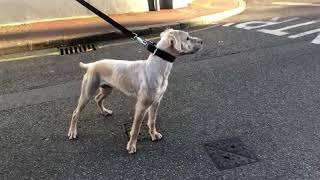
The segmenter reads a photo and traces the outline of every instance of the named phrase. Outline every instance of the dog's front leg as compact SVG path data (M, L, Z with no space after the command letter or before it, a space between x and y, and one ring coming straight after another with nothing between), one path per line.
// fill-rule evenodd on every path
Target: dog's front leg
M134 120L133 124L131 128L130 134L130 138L127 145L127 149L130 154L136 152L136 144L140 129L141 124L144 117L146 113L147 107L148 109L149 104L144 101L138 99L138 101L136 105Z
M149 128L149 133L151 137L152 141L154 141L162 139L162 135L158 132L157 132L155 124L156 124L156 118L158 109L160 102L157 102L153 103L150 107L150 108L148 112L148 122L147 124Z

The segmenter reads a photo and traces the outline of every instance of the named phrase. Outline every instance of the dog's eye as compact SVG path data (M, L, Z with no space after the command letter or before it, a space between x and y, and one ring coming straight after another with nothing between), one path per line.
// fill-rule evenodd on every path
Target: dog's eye
M187 41L190 40L189 36L188 38L187 36Z

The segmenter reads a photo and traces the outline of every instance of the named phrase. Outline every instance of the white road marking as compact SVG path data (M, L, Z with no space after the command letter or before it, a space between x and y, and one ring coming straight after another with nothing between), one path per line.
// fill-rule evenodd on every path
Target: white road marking
M289 36L287 37L290 38L297 38L308 35L316 33L318 33L317 37L314 39L313 40L311 43L318 44L320 44L320 28L318 29L316 29L312 30L297 34Z
M116 43L111 43L110 45L108 41L107 41L108 43L106 44L103 43L105 42L101 42L98 47L99 49L104 48L112 47L116 46L120 46L124 45L138 43L135 41L129 40L131 41L127 41ZM189 31L187 32L191 33L195 33L198 32L203 31L214 28L218 26L218 24L212 24L211 26L202 28ZM151 35L154 37L146 38L144 39L148 40L157 40L161 38L159 36L155 36L155 34Z
M289 34L289 32L285 32L285 30L287 30L299 27L308 25L313 24L319 22L317 21L311 21L303 23L302 23L286 27L282 27L284 28L269 30L271 29L261 29L257 31L262 32L269 34L278 35L276 36L281 36Z
M235 23L234 27L242 29L250 30L255 29L259 32L261 32L278 36L281 36L288 35L290 36L286 36L291 39L297 38L313 34L318 33L315 39L312 40L311 43L316 44L320 44L320 27L319 29L315 29L304 32L299 33L294 35L289 35L290 34L289 32L286 32L286 30L292 29L317 23L319 23L320 21L319 19L306 22L293 25L284 27L277 29L265 29L264 27L276 25L300 19L297 17L282 21L278 22L279 18L280 17L275 17L270 20L272 21L253 21L236 24ZM232 25L226 24L222 26L230 26Z
M5 57L4 56L3 60L1 56L0 63L5 62L12 61L16 61L23 60L32 59L45 56L56 56L60 55L59 52L55 51L57 52L53 52L47 53L48 52L42 53L44 52L37 53L39 52L34 52L33 51L34 55L30 55L24 56L20 54L16 55L17 56L13 55L7 55L10 56L14 56L12 57L7 58Z
M275 5L279 5L294 6L320 6L320 4L306 3L291 2L273 2L271 3Z
M236 23L228 23L221 26L227 27L232 25Z
M255 29L263 28L263 27L275 25L288 22L300 19L296 17L294 18L293 18L286 20L277 22L273 21L253 21L242 23L235 25L236 28L244 29L248 30Z

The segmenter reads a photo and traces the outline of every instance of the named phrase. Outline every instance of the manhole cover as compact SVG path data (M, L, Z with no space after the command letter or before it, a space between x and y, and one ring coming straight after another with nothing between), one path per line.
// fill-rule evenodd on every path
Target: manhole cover
M205 144L205 148L207 151L210 157L215 164L218 169L221 170L230 169L244 165L257 162L259 160L258 159L255 153L248 148L245 144L243 144L239 138L232 138L228 139L220 140Z
M147 140L151 139L149 135L149 132L148 127L146 123L142 123L141 125L140 132L138 137L138 141ZM127 123L123 124L123 126L124 132L126 136L128 139L129 140L131 128L132 127L132 123Z

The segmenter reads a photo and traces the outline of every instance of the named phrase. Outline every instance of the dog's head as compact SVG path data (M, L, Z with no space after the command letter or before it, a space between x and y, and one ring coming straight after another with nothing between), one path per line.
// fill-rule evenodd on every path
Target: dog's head
M168 29L163 32L162 32L160 36L161 38L160 42L163 42L159 45L162 46L159 48L164 48L164 50L166 50L170 53L176 56L187 54L191 54L195 53L201 49L203 43L202 39L195 37L190 36L188 32L183 31L179 30ZM164 46L166 47L161 47Z

